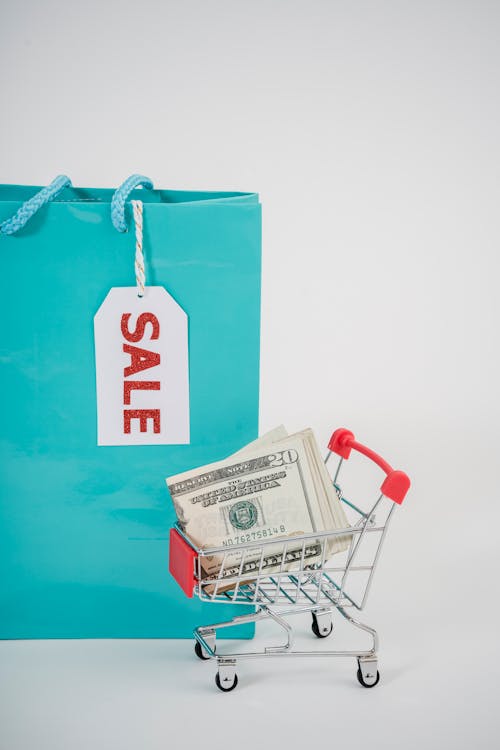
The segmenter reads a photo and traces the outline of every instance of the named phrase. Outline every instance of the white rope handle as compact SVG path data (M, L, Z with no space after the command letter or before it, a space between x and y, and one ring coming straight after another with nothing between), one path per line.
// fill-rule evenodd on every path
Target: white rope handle
M135 226L136 247L135 250L135 273L138 292L139 297L144 297L146 279L145 278L145 269L143 249L143 205L142 201L136 200L132 200L133 215Z

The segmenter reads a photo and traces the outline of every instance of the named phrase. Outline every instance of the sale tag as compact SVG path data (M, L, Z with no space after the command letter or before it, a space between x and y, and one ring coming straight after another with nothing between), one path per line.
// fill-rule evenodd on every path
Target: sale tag
M189 380L188 357L188 322L186 313L163 287L147 286L143 297L138 296L137 287L112 288L94 317L97 400L98 445L189 444Z

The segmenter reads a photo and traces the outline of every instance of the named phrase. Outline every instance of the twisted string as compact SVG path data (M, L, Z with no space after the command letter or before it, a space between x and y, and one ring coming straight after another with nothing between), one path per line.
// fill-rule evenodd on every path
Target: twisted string
M54 198L66 187L72 184L70 179L64 175L59 175L47 186L43 188L30 199L25 202L14 215L0 224L0 233L7 235L11 235L22 229L35 213L44 205Z
M131 203L133 211L133 215L135 226L136 245L135 250L135 274L139 297L143 297L145 289L145 267L143 249L143 202L138 200L133 200Z
M113 224L119 232L127 232L127 225L125 215L125 208L126 202L130 194L136 187L141 186L147 189L153 189L153 182L147 177L138 174L134 174L127 178L115 192L111 202L111 216Z

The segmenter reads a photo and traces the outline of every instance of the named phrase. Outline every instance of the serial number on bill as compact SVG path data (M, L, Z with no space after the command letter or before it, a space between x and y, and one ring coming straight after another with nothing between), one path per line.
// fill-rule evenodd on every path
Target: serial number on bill
M225 539L223 542L223 546L229 546L247 543L264 539L279 535L286 534L286 528L283 524L281 525L257 530Z

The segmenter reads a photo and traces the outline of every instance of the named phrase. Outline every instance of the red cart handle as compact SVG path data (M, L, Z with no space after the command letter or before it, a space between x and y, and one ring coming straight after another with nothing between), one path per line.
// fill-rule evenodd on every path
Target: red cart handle
M352 450L355 450L364 455L373 461L385 472L386 476L381 486L381 490L382 494L397 503L401 504L410 487L410 478L403 472L398 470L394 470L382 457L364 445L356 441L353 433L347 429L339 428L333 433L328 445L329 450L340 456L344 459L348 459Z

